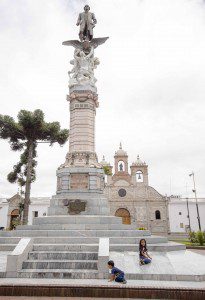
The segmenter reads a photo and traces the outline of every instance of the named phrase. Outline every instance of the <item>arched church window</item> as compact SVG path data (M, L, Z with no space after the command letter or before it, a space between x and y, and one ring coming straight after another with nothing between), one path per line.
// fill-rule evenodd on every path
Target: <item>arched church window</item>
M156 210L155 213L155 218L157 219L161 219L161 214L159 210Z
M136 172L136 181L139 182L143 182L143 172L139 170L139 171Z
M118 164L118 171L122 172L125 171L125 165L123 161L119 161Z

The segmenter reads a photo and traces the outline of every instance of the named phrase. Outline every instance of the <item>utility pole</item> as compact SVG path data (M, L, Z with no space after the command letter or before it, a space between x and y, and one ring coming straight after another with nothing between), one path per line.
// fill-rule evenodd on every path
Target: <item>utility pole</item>
M193 178L194 189L192 190L195 195L196 206L197 214L198 224L200 232L201 230L201 226L199 212L198 203L196 190L195 179L194 173L193 170L191 174L188 175Z
M191 231L191 225L190 220L189 207L188 198L186 198L187 210L187 216L189 223L189 231Z

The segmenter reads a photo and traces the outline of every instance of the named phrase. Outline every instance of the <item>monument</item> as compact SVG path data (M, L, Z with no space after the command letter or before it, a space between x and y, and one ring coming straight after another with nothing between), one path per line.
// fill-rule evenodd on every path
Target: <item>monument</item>
M6 267L2 273L0 270L0 277L63 279L71 279L71 294L65 293L67 282L61 283L58 295L56 291L56 281L44 281L43 286L33 280L30 287L22 283L20 289L25 286L29 289L32 296L40 296L51 295L50 291L54 291L53 296L79 295L79 290L84 290L88 288L74 279L89 279L88 286L91 279L99 279L108 278L107 263L109 259L114 260L117 266L125 271L127 279L143 280L143 286L146 280L153 281L204 281L204 265L200 256L200 266L196 266L196 255L185 251L185 245L167 241L167 237L152 235L149 230L137 230L134 223L126 225L122 223L121 218L109 215L108 200L103 193L104 187L104 174L102 166L98 161L95 149L95 115L98 104L96 81L94 70L100 61L93 55L96 47L105 42L107 38L93 38L93 27L97 22L94 15L89 12L89 7L85 6L85 12L80 15L77 22L80 26L80 40L67 41L62 44L75 47L74 58L71 62L73 67L69 73L69 94L67 98L70 108L70 130L69 151L66 157L65 163L60 166L57 171L57 192L51 202L47 216L35 217L32 225L18 225L14 231L0 231L0 250L7 251L14 250L7 255ZM138 244L141 238L146 238L149 249L153 254L153 261L149 269L144 266L139 266ZM128 171L127 154L120 148L116 154L116 161L117 177L129 178ZM147 182L147 165L138 161L132 166L132 170L137 170L138 166L143 167L145 178ZM9 291L14 291L15 283L10 280ZM126 189L119 191L121 199L126 196ZM96 296L100 297L98 283L93 281L94 286L98 288ZM120 288L120 292L117 297L122 295L124 288ZM118 188L110 186L115 193ZM105 287L106 295L110 288ZM5 292L5 285L3 290L6 295L11 295ZM17 285L17 295L19 295L19 289ZM112 290L116 290L116 285Z
M72 69L68 72L69 78L69 94L67 97L70 109L70 124L69 151L66 156L65 163L60 166L57 171L57 192L51 201L51 205L48 211L48 215L86 214L109 215L108 200L103 196L104 184L104 172L102 166L98 161L97 155L95 151L95 121L96 109L99 107L96 83L97 79L95 78L94 71L99 64L99 60L94 54L94 50L108 39L108 37L98 38L93 38L93 28L97 22L94 14L89 11L90 9L87 4L84 8L84 12L79 14L77 25L81 25L79 34L80 40L71 40L63 42L63 45L74 47L74 57L70 62Z

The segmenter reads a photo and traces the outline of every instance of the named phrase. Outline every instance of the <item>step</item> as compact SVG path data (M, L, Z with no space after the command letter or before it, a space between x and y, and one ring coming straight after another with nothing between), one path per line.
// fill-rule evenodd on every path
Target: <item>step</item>
M47 252L52 251L77 251L75 252L84 251L89 251L98 252L98 243L94 244L34 244L33 249L33 251L43 251ZM172 242L168 242L170 243L158 243L156 244L152 243L148 245L150 251L160 251L165 252L181 250L185 250L186 246L185 245ZM129 251L138 252L138 244L121 244L117 243L119 244L110 244L110 251L120 251L118 252Z
M17 244L0 244L0 251L13 251L15 248Z
M34 240L34 244L45 244L43 243L50 244L67 244L81 244L79 243L86 244L98 244L99 242L99 238L97 237L87 237L81 236L83 237L35 237ZM108 240L110 240L110 244L118 244L119 242L122 244L139 244L141 237L112 237ZM146 238L147 244L152 243L166 243L168 238L164 237L150 236Z
M70 216L50 216L40 217L34 218L33 223L34 225L47 224L122 224L122 219L118 217L112 216L92 215L80 215L74 216L68 215Z
M117 224L80 224L74 223L76 224L51 224L31 225L18 225L15 231L24 230L93 230L91 229L100 230L136 230L136 225L132 224L133 225ZM143 232L143 235L150 235L150 232L147 230L142 231L142 230L139 232ZM147 234L145 233L146 231L147 233Z
M149 251L166 252L172 251L185 250L186 248L186 246L185 245L172 242L168 242L170 243L162 243L152 244L148 244ZM115 251L119 252L128 251L138 252L138 245L134 244L110 244L110 251Z
M168 274L164 273L166 274L126 274L126 279L129 280L148 280L171 281L204 281L205 279L205 275L194 275L176 274Z
M65 268L69 270L70 269L93 269L97 270L97 261L95 260L49 260L27 260L23 262L22 269L65 269Z
M45 278L66 279L64 278L71 279L96 279L101 278L108 279L109 275L108 273L98 274L98 270L89 270L83 269L79 270L73 269L68 270L66 269L55 269L51 270L45 269L35 269L37 270L29 269L25 269L18 272L18 277L23 278ZM205 275L201 275L169 274L145 274L141 273L135 274L129 273L125 275L127 280L138 280L169 281L167 282L174 281L188 281L197 282L205 280Z
M37 270L29 269L25 269L18 272L18 277L23 278L44 278L67 279L98 279L99 275L98 270L94 270L78 269L79 270L73 269L68 270L66 269L59 269L61 270L55 269L51 270L43 269L35 269ZM108 274L102 274L102 278L107 278Z
M92 229L90 230L24 230L10 231L0 232L0 238L3 237L88 237L119 237L137 237L147 236L149 235L149 231L144 232L137 230L96 230Z
M20 241L21 237L0 237L0 245L5 244L16 244Z
M98 252L99 245L97 244L99 243L93 244L83 244L79 243L81 244L34 244L33 247L33 251L75 251L80 252L78 251L84 252L89 251Z
M54 260L58 259L67 260L65 259L74 260L97 260L98 258L98 253L96 252L80 252L62 251L32 251L34 252L30 252L28 256L28 260Z

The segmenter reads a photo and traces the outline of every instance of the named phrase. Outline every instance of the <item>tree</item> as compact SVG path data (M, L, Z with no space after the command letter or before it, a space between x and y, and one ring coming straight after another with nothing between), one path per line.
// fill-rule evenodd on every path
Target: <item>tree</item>
M56 142L61 145L62 145L67 141L69 133L68 129L61 129L59 122L55 122L47 123L44 120L44 113L38 109L33 112L24 110L21 110L18 114L18 123L11 117L7 115L0 115L0 138L8 140L13 151L23 151L20 157L20 161L13 167L13 171L9 173L7 178L9 182L13 183L16 182L21 186L25 186L25 193L23 217L23 224L27 224L28 220L28 214L30 199L31 184L36 178L35 168L37 165L37 161L35 160L37 153L36 154L37 143L48 143L52 145Z
M103 168L105 175L112 175L112 173L110 169L110 167L105 165L104 167L103 165Z

